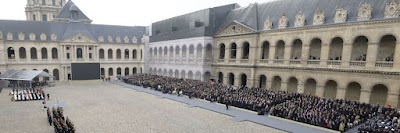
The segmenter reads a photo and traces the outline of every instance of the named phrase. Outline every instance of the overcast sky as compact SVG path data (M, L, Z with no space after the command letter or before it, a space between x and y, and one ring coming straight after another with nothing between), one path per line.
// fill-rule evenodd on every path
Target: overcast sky
M122 25L133 26L147 26L154 22L195 11L212 7L234 3L238 3L241 7L247 6L252 3L260 3L267 2L273 0L73 0L74 3L96 24ZM0 4L0 19L15 20L26 20L25 11L24 13L27 0L1 0L3 4Z

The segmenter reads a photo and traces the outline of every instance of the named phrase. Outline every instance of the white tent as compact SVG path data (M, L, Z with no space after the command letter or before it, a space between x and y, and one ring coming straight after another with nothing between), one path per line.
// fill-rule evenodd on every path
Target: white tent
M24 81L32 81L35 77L39 76L46 77L52 77L51 75L46 72L42 71L30 70L9 70L2 74L0 74L0 80L7 80Z

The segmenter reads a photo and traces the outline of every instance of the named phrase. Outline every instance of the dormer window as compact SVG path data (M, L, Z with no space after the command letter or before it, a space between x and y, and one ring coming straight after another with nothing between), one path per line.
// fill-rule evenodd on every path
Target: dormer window
M179 29L176 27L172 27L172 31L177 31Z
M71 11L71 19L74 20L78 20L78 11Z

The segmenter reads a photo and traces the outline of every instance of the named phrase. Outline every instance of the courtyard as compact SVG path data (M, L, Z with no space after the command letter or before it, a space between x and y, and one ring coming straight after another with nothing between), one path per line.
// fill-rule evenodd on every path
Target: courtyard
M50 99L49 103L56 103L56 97L60 103L65 103L64 115L67 116L74 122L77 132L172 132L176 133L185 132L222 132L226 133L239 132L284 132L284 131L247 121L240 122L233 120L231 116L226 115L196 107L190 107L186 104L163 98L158 97L150 94L108 83L101 83L97 84L70 84L60 85L50 88L46 88L45 91L50 94ZM0 94L0 126L1 132L54 132L53 127L48 125L46 114L46 110L42 109L41 101L11 102L11 97L7 94L12 90L8 89L4 89Z

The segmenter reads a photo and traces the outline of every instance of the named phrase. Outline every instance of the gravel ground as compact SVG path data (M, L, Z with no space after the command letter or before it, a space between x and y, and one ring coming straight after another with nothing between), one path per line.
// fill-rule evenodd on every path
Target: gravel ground
M112 132L120 132L183 133L191 132L192 133L202 133L206 132L215 133L236 133L247 132L251 133L262 132L283 132L276 129L250 122L235 122L232 117L199 108L189 108L185 104L166 99L161 99L149 94L111 84L101 84L97 85L62 85L47 89L50 94L50 102L55 102L56 97L61 102L68 104L64 110L64 115L69 117L75 124L77 132L103 132L107 133ZM53 132L53 127L49 126L47 122L46 111L41 108L41 101L15 102L10 101L11 96L8 95L10 89L5 89L0 95L0 132L38 132L42 133Z

